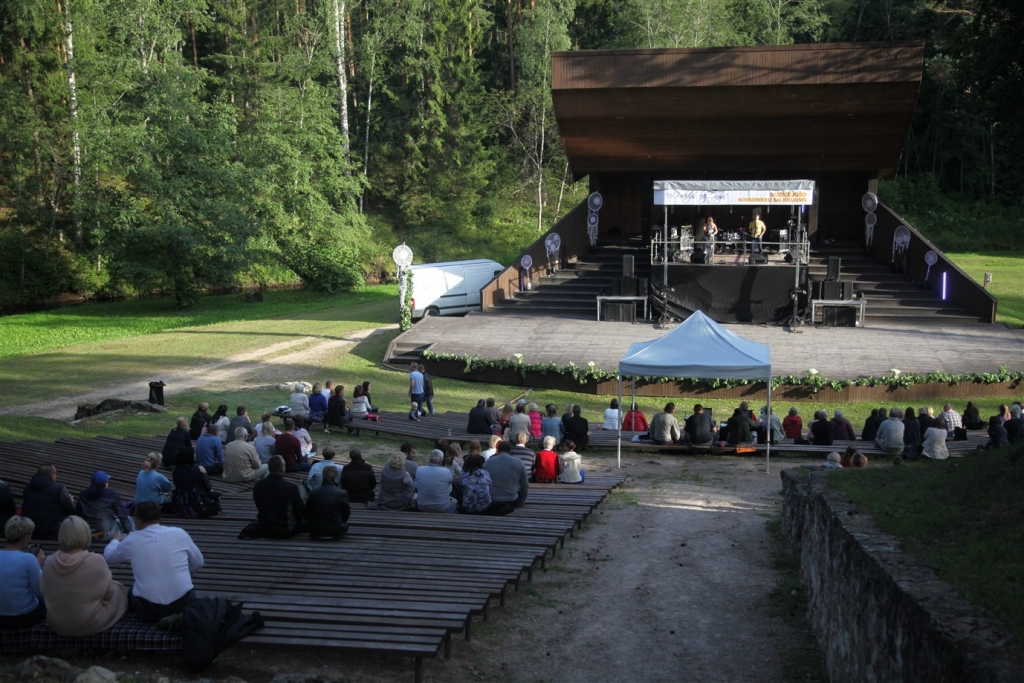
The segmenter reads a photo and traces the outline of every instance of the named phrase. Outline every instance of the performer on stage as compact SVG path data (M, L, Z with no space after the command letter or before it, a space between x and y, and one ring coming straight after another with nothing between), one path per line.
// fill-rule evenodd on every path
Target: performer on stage
M763 255L763 237L766 231L766 224L760 220L760 214L755 212L753 218L748 227L748 233L750 238L751 250L752 255L755 243L758 249L758 253Z
M709 257L714 255L715 251L715 245L716 237L719 231L717 226L710 215L706 219L703 231L703 238L705 242L705 250Z

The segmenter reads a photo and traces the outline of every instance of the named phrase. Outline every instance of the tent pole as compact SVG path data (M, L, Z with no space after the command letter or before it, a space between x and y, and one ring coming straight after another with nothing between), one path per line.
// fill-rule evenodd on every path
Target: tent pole
M771 448L772 426L771 387L772 381L770 373L767 383L767 437L766 460L766 474L770 474L770 458Z
M622 426L623 419L622 419L621 415L618 421L617 446L617 464L618 468L621 468L621 448ZM620 414L621 414L622 396L622 378L620 373L618 379L618 402Z

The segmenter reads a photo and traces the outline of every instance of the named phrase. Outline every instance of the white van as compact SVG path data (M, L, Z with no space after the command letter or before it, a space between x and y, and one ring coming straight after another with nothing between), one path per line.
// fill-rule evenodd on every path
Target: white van
M410 266L413 280L412 313L413 320L417 320L427 315L452 315L465 313L472 310L480 310L481 306L480 290L505 268L495 261L484 259L469 260L417 265Z

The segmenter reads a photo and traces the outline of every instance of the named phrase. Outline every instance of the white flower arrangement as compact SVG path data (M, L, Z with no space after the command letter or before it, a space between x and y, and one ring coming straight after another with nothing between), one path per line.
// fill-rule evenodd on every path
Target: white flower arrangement
M525 356L521 353L515 353L517 354L513 354L513 358L515 359L517 364L522 364L524 357Z
M890 373L894 379L899 378L902 373L899 369L894 368L890 370Z
M813 368L811 368L807 370L807 375L812 377L819 374L817 370Z

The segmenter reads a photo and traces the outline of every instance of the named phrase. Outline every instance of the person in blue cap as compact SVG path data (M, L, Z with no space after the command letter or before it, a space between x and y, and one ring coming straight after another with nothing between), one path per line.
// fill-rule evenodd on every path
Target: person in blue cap
M76 507L76 514L84 519L89 525L94 537L101 543L108 542L117 531L128 533L134 529L131 519L126 513L124 505L118 493L109 486L110 476L102 471L95 471L91 477L90 486L80 493Z

